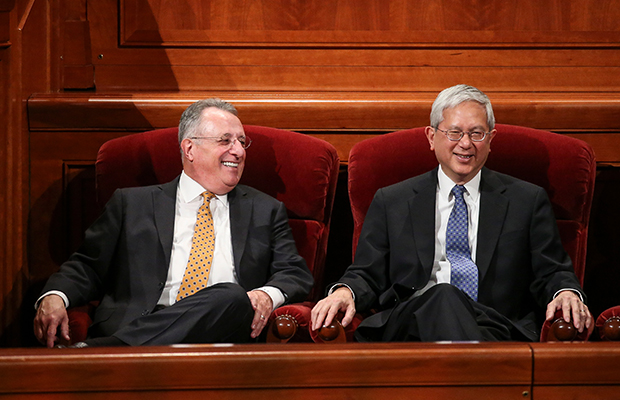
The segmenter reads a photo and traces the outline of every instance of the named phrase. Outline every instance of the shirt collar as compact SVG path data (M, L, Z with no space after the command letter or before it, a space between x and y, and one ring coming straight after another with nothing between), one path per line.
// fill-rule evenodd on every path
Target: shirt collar
M438 171L438 189L441 196L446 199L450 198L451 191L455 184L445 173L440 164ZM479 171L471 180L464 185L470 197L474 202L478 200L481 177L481 171Z
M200 184L190 177L183 171L180 178L178 190L180 194L180 198L183 202L188 203L196 200L207 189L203 188ZM226 205L228 204L227 198L227 194L221 195L216 194L215 197L219 200Z

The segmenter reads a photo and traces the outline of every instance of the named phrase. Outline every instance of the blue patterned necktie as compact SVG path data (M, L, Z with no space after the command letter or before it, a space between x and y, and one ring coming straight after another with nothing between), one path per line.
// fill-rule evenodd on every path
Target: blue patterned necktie
M478 293L478 269L472 260L469 247L468 232L468 215L467 206L463 198L464 186L455 185L452 191L454 198L454 205L449 218L447 226L446 239L446 254L451 266L451 284L460 289L475 301L477 301Z

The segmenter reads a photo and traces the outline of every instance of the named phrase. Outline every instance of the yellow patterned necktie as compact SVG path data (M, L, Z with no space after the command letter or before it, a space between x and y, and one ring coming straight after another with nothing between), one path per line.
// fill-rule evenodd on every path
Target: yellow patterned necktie
M215 238L213 224L213 220L210 209L210 200L216 196L213 193L206 191L201 194L204 200L202 205L199 209L193 235L191 248L187 266L185 271L177 297L177 301L196 293L207 286L208 279L214 251Z

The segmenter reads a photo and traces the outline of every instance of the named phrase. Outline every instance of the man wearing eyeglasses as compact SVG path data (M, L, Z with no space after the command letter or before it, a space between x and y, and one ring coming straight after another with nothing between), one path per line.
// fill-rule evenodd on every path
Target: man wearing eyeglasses
M343 325L350 324L356 311L365 312L376 307L377 312L362 321L354 334L359 341L491 341L503 340L536 341L540 333L534 310L552 298L546 309L546 319L551 319L557 309L580 331L591 328L593 318L583 301L585 296L574 273L570 259L563 249L550 203L543 188L484 168L496 130L492 106L487 96L475 87L459 85L441 91L432 105L431 125L424 131L439 163L438 169L379 190L368 210L358 244L355 260L338 282L329 289L329 295L315 306L312 312L312 330L329 324L338 312L344 312ZM481 234L484 226L501 225L499 238ZM477 258L485 265L484 277L476 264ZM434 218L424 211L435 208ZM434 237L434 241L420 239L426 235Z
M179 126L179 142L183 164L183 173L169 184L117 190L107 205L101 217L88 229L83 246L48 281L38 302L34 326L35 334L40 341L50 347L70 340L66 307L100 299L87 340L72 347L138 345L163 345L179 343L243 343L258 337L265 326L271 311L287 301L301 301L306 297L314 281L303 259L298 255L283 203L248 186L238 185L244 169L247 149L251 144L233 106L219 99L207 99L193 104L183 113Z

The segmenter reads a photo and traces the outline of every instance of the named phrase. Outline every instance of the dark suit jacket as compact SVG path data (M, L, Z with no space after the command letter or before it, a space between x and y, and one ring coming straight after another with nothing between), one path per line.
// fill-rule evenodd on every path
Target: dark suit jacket
M570 288L582 292L568 256L563 249L552 208L544 189L521 180L483 168L480 187L480 213L479 217L476 262L479 269L479 295L478 302L493 308L508 318L531 340L537 340L545 308L559 289ZM423 288L429 281L434 260L437 169L427 173L379 190L376 194L365 218L356 253L354 264L347 269L341 281L351 287L355 294L357 310L363 312L375 307L385 313L372 318L382 324L387 320L387 314L394 306L410 297L416 289Z
M43 291L60 290L68 296L71 307L100 299L89 334L95 336L108 336L133 320L152 311L160 298L168 274L173 238L176 195L179 177L168 184L116 190L99 219L88 229L82 246L48 281ZM303 259L298 255L288 222L285 206L274 198L247 186L239 185L228 194L234 263L239 284L247 291L266 285L278 287L291 302L302 301L307 295L313 283L313 279Z

